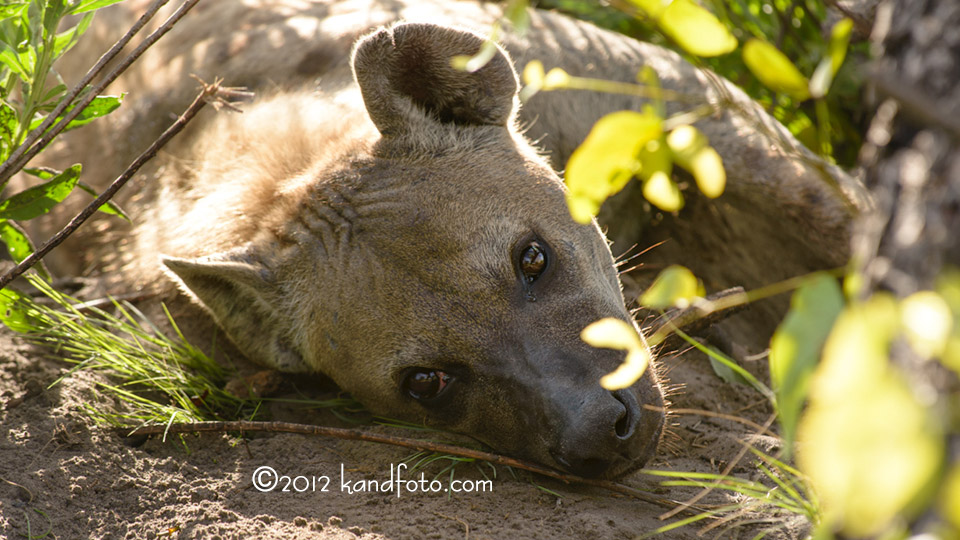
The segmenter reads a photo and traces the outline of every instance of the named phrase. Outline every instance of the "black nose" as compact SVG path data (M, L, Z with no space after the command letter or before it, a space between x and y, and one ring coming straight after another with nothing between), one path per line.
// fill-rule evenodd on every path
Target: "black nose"
M641 409L640 408L636 398L625 390L619 390L612 393L613 397L622 404L623 410L616 422L614 428L616 436L622 440L627 440L633 435L637 427Z
M641 414L641 409L635 396L626 389L614 392L604 391L593 400L588 401L567 417L569 422L564 428L562 438L551 451L552 458L564 469L579 476L588 477L599 477L608 472L617 462L622 461L630 439L636 433Z

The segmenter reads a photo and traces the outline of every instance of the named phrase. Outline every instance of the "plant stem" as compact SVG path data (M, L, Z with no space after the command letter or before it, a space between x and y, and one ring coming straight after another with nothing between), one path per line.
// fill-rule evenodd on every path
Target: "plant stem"
M19 146L25 139L31 123L39 107L41 99L45 90L47 76L52 65L52 53L56 36L55 32L48 34L44 29L45 34L39 51L38 58L34 71L31 75L30 90L24 97L24 102L16 133L14 137L14 146Z
M832 147L829 109L825 99L815 99L815 108L817 120L819 147L818 152L827 159L832 155Z
M688 103L702 104L707 100L702 96L694 95L647 85L575 76L570 76L566 82L555 89L565 89L586 90L607 93L621 94L653 99L658 99ZM551 90L547 88L543 90Z
M841 277L845 271L842 267L827 271L819 271L794 277L749 291L743 292L737 292L712 300L699 299L694 305L699 315L698 319L705 317L715 312L721 311L795 290L818 274L825 272L836 277ZM665 324L646 340L653 346L663 342L669 335L675 331L676 325ZM689 320L684 323L689 324L694 320Z

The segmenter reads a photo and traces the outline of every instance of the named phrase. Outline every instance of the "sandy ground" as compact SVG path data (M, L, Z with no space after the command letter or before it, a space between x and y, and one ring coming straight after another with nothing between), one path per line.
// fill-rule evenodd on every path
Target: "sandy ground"
M393 538L631 538L664 525L657 517L667 509L596 488L570 485L502 467L496 468L496 477L484 492L447 492L449 477L441 477L442 492L347 492L340 480L389 480L391 470L412 454L409 450L376 444L288 434L250 436L243 440L219 434L130 441L115 431L97 426L82 412L85 405L112 407L94 386L97 375L82 372L50 387L70 365L3 329L0 335L0 537L13 539L47 534L46 538ZM736 455L751 429L741 424L700 415L676 414L672 428L651 468L719 472ZM747 388L722 382L697 352L664 359L672 383L682 385L672 398L675 409L700 409L733 414L762 423L770 412L759 395ZM269 465L280 475L322 477L309 486L302 480L291 490L258 491L251 480L254 470ZM622 480L625 484L681 501L693 493L689 490L660 488L657 479L639 472ZM275 419L331 424L323 413L276 407L268 413ZM490 465L459 465L455 479L478 482L493 476ZM701 526L689 526L662 535L672 539L696 538ZM753 478L757 472L748 457L733 472ZM322 385L286 380L283 390L318 388ZM750 538L758 530L746 528L728 532L723 538ZM769 537L794 538L803 527L795 524ZM415 438L417 433L393 428L373 428ZM430 481L443 465L428 466L425 477ZM711 497L710 503L724 503L721 497Z

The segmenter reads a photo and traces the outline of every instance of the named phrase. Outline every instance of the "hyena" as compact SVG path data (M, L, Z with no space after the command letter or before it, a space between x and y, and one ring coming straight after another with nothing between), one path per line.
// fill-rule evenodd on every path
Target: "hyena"
M715 114L697 123L724 159L730 181L727 193L715 202L689 194L688 209L676 216L659 216L628 190L609 206L633 217L607 221L619 244L673 239L647 259L657 264L678 262L694 268L710 287L752 285L843 262L851 216L867 203L857 182L813 156L736 87L713 74L697 70L675 54L553 13L534 11L525 36L505 35L488 63L473 73L452 68L451 58L477 54L500 7L470 2L301 1L206 2L117 85L131 92L125 111L102 128L131 134L126 140L69 139L64 153L107 156L91 170L94 177L116 167L140 143L154 136L193 93L187 73L257 90L260 97L240 114L214 113L200 119L162 161L140 179L143 186L131 202L137 224L107 251L118 252L113 274L132 288L178 289L202 306L248 359L286 372L323 372L373 412L466 433L497 450L586 476L618 476L642 466L655 452L664 427L664 394L653 367L629 389L608 392L598 381L622 362L623 352L587 346L578 335L587 324L609 316L632 324L608 242L596 223L576 224L566 207L560 171L593 122L610 111L641 108L640 98L566 91L543 93L520 106L516 68L535 58L576 75L630 81L644 64L657 71L664 86L717 105Z

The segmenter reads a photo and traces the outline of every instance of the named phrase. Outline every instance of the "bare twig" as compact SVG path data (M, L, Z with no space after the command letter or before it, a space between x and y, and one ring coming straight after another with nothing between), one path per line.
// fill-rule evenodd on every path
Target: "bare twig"
M449 516L442 514L438 512L432 512L439 517L460 523L465 528L465 533L464 540L469 540L470 536L470 528L468 523L464 520L458 517L454 516Z
M378 434L360 430L283 422L235 421L162 424L139 427L128 433L127 436L205 432L247 431L292 433L323 436L341 439L382 443L422 451L437 452L489 462L494 464L507 466L532 472L568 483L577 483L601 488L668 508L675 508L680 503L658 497L646 492L613 481L590 479L563 473L529 462L487 452L437 442Z
M134 25L97 63L81 80L61 102L55 110L48 114L43 123L29 134L25 142L18 147L0 167L0 187L4 186L11 176L21 169L89 105L89 103L186 14L199 0L186 0L177 11L152 33L133 51L128 55L105 77L96 84L51 130L47 130L60 114L62 114L75 98L86 86L120 51L129 41L168 0L156 0Z
M659 328L647 338L648 344L655 346L663 342L678 329L686 328L696 324L695 329L713 323L732 313L723 314L719 312L735 308L740 308L746 304L796 290L817 275L823 273L837 277L844 275L845 268L841 267L826 271L817 271L766 285L750 291L744 291L740 286L717 292L705 298L695 299L689 307L681 309L674 309L666 313Z
M664 314L660 326L648 339L648 345L655 346L664 342L666 338L672 334L675 328L681 328L688 332L696 332L725 318L739 311L749 300L742 287L732 287L712 294L701 300L696 301L686 308L674 308ZM730 303L731 297L736 302Z
M181 116L166 130L117 177L110 186L71 220L68 224L33 253L9 271L0 277L0 290L39 261L50 251L61 243L104 204L111 199L122 186L148 161L166 144L191 121L210 99L219 99L218 93L220 90L219 81L209 85L205 84L193 102Z

